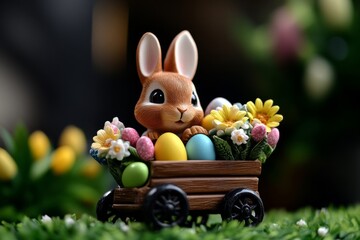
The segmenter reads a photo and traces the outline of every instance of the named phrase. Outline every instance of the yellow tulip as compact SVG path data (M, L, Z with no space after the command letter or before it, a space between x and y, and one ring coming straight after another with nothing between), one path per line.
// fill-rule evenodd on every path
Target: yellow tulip
M60 175L65 173L70 170L73 165L75 161L76 155L75 151L69 146L62 146L58 148L53 152L53 153L51 161L51 167L53 171L56 175Z
M28 142L30 150L34 160L37 160L35 161L42 159L49 153L50 147L50 142L48 138L43 131L34 131L29 137Z
M100 164L93 159L92 158L87 160L86 161L83 167L82 172L83 175L89 178L95 178L99 173L101 169L101 168Z
M7 151L1 148L0 149L0 180L2 180L7 181L12 179L16 176L17 172L17 166L15 162L11 156L9 155Z
M87 143L85 135L83 131L79 128L75 126L70 125L65 128L61 134L59 141L59 145L62 146L67 145L65 146L70 146L76 153L77 154L84 154L87 148Z

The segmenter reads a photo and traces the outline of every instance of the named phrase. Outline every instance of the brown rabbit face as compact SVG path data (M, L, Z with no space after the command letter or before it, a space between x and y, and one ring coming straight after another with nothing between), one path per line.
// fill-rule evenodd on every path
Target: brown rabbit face
M192 80L196 71L198 57L196 44L188 31L182 31L173 40L169 48L164 61L164 68L162 68L162 57L160 44L155 36L151 33L145 33L138 44L137 53L137 67L140 80L143 88L141 95L135 107L135 117L140 124L152 131L157 133L172 132L180 134L186 129L194 125L200 124L204 114L202 109L194 86Z
M176 133L180 133L190 126L200 124L203 117L203 111L193 83L185 77L175 73L169 72L161 72L154 75L146 81L144 83L142 92L139 100L135 107L135 116L138 122L149 129L161 132L170 131Z

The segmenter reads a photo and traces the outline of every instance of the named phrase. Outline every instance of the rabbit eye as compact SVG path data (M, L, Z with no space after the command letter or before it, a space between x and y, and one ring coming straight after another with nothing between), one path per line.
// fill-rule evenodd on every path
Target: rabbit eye
M152 91L149 98L150 102L153 103L159 104L164 103L165 99L163 91L159 89L156 89Z
M198 102L198 99L195 93L193 91L192 95L191 102L193 106L197 106Z

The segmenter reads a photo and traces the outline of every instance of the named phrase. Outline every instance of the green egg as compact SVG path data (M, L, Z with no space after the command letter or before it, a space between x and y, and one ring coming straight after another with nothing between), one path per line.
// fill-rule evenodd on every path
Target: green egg
M124 169L124 170L122 174L122 181L124 188L140 187L146 184L149 174L149 170L146 164L142 162L135 162L130 164Z

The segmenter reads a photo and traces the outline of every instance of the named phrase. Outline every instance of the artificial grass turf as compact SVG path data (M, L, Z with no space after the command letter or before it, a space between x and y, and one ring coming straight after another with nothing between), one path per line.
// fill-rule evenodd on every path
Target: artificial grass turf
M88 215L84 215L78 218L74 216L68 215L62 218L56 217L51 218L43 216L36 219L24 218L20 223L11 223L3 222L0 226L0 238L8 240L15 239L70 239L87 240L95 239L99 240L124 239L128 240L133 239L145 240L164 239L189 239L193 240L200 239L210 240L229 239L360 239L360 205L353 206L321 209L304 208L294 212L289 212L281 210L274 210L267 212L264 221L256 227L245 227L240 223L236 221L226 222L221 222L221 218L217 215L211 215L206 225L196 226L187 228L177 227L160 230L156 231L149 228L143 223L133 222L126 224L120 221L114 223L103 223Z

